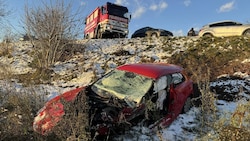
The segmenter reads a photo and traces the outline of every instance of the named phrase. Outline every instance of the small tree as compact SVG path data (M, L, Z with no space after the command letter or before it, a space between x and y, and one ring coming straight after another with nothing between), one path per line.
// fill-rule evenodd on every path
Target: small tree
M10 11L7 11L5 8L6 5L5 4L3 0L0 0L0 20L2 20L2 18L3 18L10 14ZM1 22L2 24L2 21Z
M0 37L1 35L1 40L4 41L9 41L10 37L9 39L10 36L6 36L11 34L7 33L9 34L6 34L6 31L3 30L8 29L9 31L8 25L10 25L5 22L8 22L7 17L8 16L11 14L11 11L6 9L7 6L5 2L7 1L0 0L0 23L1 29L0 27L1 32Z
M73 39L77 38L81 30L82 25L83 21L79 17L79 10L73 11L69 1L67 5L63 0L57 0L55 1L51 0L48 4L44 1L41 1L41 5L37 7L31 7L25 6L25 17L24 19L25 29L29 37L33 44L38 50L37 55L38 63L38 67L46 70L57 61L58 61L62 54L66 46L72 43Z

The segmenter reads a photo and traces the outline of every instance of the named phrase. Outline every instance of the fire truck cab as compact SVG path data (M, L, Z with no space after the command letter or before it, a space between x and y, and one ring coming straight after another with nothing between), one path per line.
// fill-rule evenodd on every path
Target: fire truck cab
M95 39L106 38L123 38L127 37L129 32L128 28L128 24L131 18L131 14L129 14L127 7L122 6L107 2L106 4L100 7L98 7L90 14L86 17L85 21L84 38L86 39L97 38Z

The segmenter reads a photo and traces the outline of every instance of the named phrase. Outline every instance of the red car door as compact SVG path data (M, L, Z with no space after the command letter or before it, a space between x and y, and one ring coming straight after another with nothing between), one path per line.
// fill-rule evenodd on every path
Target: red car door
M192 82L181 74L182 73L179 73L174 76L173 74L173 80L171 85L170 86L170 103L169 108L170 112L171 112L176 116L181 113L182 110L185 103L185 102L189 96L190 95L192 94Z

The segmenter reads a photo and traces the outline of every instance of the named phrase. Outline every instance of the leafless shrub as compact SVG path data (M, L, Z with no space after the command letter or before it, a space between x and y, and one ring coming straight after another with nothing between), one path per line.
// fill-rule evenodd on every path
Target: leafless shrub
M191 71L196 81L196 83L194 87L197 87L194 91L195 98L192 100L197 101L201 104L197 104L199 105L201 109L201 113L197 117L200 122L200 130L201 134L206 134L207 132L208 131L212 129L214 125L213 123L215 122L217 117L216 114L217 109L215 103L216 105L216 97L214 93L210 91L210 68L207 68L207 70L205 74L201 69L202 68L198 68L198 70L194 70L193 68L189 68Z
M13 45L11 43L3 42L1 43L0 44L0 57L3 56L7 56L8 58L12 57ZM11 69L10 65L3 62L0 62L0 79L4 79L11 78L12 76Z
M206 135L202 137L202 140L212 140L229 141L227 140L236 141L246 141L250 140L250 131L249 127L250 125L249 121L250 117L250 111L249 107L250 103L248 100L248 102L243 104L239 104L233 113L226 113L220 117L220 119L214 122L213 125L213 132L210 132L206 134ZM229 118L227 117L230 116Z
M12 56L11 53L13 50L12 46L13 47L10 43L9 43L4 42L0 43L0 56L7 56L8 58Z
M5 1L1 0L0 1L0 23L2 24L3 23L2 20L4 18L10 14L10 10L8 10L6 9L6 5Z
M3 64L0 62L0 69L1 67L0 72L0 79L8 79L12 77L14 75L11 73L11 69L9 65Z
M8 86L6 84L6 86L5 90L1 89L0 90L0 102L1 100L0 107L0 140L39 140L40 137L35 135L32 128L32 124L33 122L34 116L38 109L44 104L44 100L42 96L37 94L35 90L31 90L27 91L17 92L14 87Z
M37 65L41 68L47 69L57 61L58 61L63 53L64 49L67 45L72 44L73 40L78 37L81 30L82 25L82 18L78 17L80 12L77 9L74 13L72 7L69 1L66 5L65 2L61 0L57 0L55 1L51 0L47 3L44 1L41 2L41 6L37 7L31 7L25 6L25 17L24 19L25 29L29 37L35 36L35 39L31 38L34 45L34 47L38 49L37 57L38 59L38 63Z
M6 27L3 37L4 35L3 40L0 44L0 56L5 56L9 57L13 56L11 54L13 50L13 46L12 42L14 41L14 36L11 31L11 29L7 28Z
M210 71L208 67L207 73L202 77L202 75L201 74L198 80L200 81L197 81L198 87L201 93L201 101L202 117L204 121L205 122L209 122L212 116L215 116L216 110L216 105L215 107L216 99L215 95L214 93L210 91ZM214 117L213 118L214 120Z
M250 140L250 128L249 130L250 125L249 121L250 117L250 112L249 105L250 107L250 103L249 101L245 104L239 104L232 115L231 116L230 120L226 122L225 120L224 124L223 122L224 126L215 126L218 128L216 128L218 132L220 140L241 140Z

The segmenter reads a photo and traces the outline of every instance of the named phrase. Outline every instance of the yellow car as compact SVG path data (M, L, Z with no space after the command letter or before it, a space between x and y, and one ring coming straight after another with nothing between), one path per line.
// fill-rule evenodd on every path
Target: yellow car
M243 24L238 22L227 20L225 21L223 21L211 23L203 26L200 30L198 35L201 36L211 37L213 36L217 37L226 36L242 36L240 35L246 36L250 36L250 24Z

